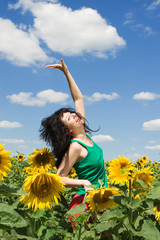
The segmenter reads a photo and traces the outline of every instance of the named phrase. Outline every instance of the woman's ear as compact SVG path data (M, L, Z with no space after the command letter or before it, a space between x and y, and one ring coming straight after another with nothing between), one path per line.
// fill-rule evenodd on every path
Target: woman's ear
M73 130L70 130L70 136L74 137L73 136L74 134Z

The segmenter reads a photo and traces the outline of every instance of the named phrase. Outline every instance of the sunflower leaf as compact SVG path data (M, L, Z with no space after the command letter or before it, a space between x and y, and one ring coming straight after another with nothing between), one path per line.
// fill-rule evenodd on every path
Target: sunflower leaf
M141 230L136 234L141 237L142 237L146 240L153 240L158 239L156 240L160 239L160 234L157 228L156 227L156 223L150 220L145 220L143 225L142 226Z
M74 215L82 212L85 210L85 204L84 203L80 204L82 205L76 206L68 211L67 213L70 215Z
M113 211L109 211L109 210L104 212L102 215L99 220L101 221L114 220L119 220L120 221L124 219L125 217L125 215L121 213L123 212L121 210L117 210L116 208L116 210L112 212Z
M11 196L11 195L16 194L19 189L17 188L13 188L8 186L4 184L1 184L0 187L0 193L3 194Z
M109 231L109 229L112 230L117 224L117 222L115 221L106 221L102 222L98 224L97 224L95 228L98 233L104 232L105 231Z
M28 226L28 222L14 210L13 209L12 207L6 204L2 203L0 203L0 224L5 227L6 225L6 227L15 228L19 228Z
M146 191L144 190L146 189L141 188L139 189L135 189L137 190L133 189L132 191L134 195L134 197L139 194Z
M147 186L144 182L143 180L137 180L135 181L134 182L134 186L138 186L139 188L139 186L143 188L147 188Z
M104 186L104 182L100 179L98 179L98 181L100 185L100 187L103 187Z
M146 197L149 199L160 199L160 186L159 188L160 184L160 181L157 181L153 188L152 187L151 191L146 194Z

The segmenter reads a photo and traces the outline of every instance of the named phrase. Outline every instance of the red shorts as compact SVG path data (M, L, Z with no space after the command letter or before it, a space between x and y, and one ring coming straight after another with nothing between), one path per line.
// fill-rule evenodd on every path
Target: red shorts
M72 200L69 206L69 210L76 206L78 206L83 203L83 202L85 195L83 195L75 194L75 195ZM77 224L73 221L71 216L69 214L69 218L72 226L75 225ZM88 205L87 204L86 202L85 204L85 209L89 209ZM77 214L73 215L75 216L79 216L81 214L79 213Z

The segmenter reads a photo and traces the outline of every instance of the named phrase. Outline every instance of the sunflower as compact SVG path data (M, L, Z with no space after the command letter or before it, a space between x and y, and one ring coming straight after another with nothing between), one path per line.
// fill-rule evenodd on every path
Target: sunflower
M153 208L155 212L156 213L155 218L157 221L160 221L160 205L159 205L157 206L156 206Z
M23 184L24 190L28 195L22 196L20 200L21 201L26 205L28 202L28 208L33 208L35 212L38 208L41 210L47 208L51 209L54 204L54 203L58 204L58 200L61 200L60 193L64 191L64 184L61 182L62 178L60 178L57 174L49 173L44 169L41 169L37 171L33 171L31 175L26 178Z
M55 164L55 159L53 155L52 154L49 149L45 148L43 148L39 150L34 149L35 152L30 155L29 156L29 164L30 164L32 168L43 168L47 170L52 168L51 167Z
M25 173L30 174L28 175L32 174L33 171L36 171L31 167L27 167L23 168L22 172Z
M109 173L109 177L112 184L113 183L117 184L121 183L123 184L128 182L129 178L130 171L134 169L133 165L127 158L123 156L121 158L120 155L118 159L116 159L116 158L110 162L108 169Z
M148 157L144 155L142 158L138 159L137 163L141 165L142 166L143 166L147 163L148 159Z
M17 159L21 162L25 159L25 155L23 154L18 154Z
M96 209L99 213L102 210L106 209L111 208L114 206L117 206L117 203L116 203L111 199L108 197L115 196L119 196L119 190L117 189L105 187L101 188L99 188L95 190L89 191L88 190L88 195L86 197L87 199L88 197L87 202L91 211L94 212L95 210Z
M140 185L136 184L135 183L136 180L142 180L148 188L146 188L146 190L153 185L152 184L152 183L155 179L156 178L152 176L153 174L152 170L148 167L146 168L144 168L140 170L134 172L133 175L133 179L132 177L133 182L132 186L134 186L132 187L136 189L143 188Z
M3 147L5 145L1 145L0 143L0 181L4 180L3 179L3 176L7 177L8 175L7 176L7 171L11 171L11 169L10 169L12 165L11 162L12 158L8 156L10 155L8 154L12 153L9 151L5 151Z
M76 171L74 167L72 167L67 177L72 178L76 177L77 175Z

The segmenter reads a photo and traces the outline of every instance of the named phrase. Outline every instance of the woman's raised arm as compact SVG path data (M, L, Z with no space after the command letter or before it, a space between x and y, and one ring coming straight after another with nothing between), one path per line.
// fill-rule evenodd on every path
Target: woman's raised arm
M70 90L75 106L75 111L79 113L85 118L85 114L84 103L83 96L75 81L74 80L67 67L62 58L61 60L61 64L57 64L47 65L46 68L57 69L62 70L65 75L67 79L69 86Z

